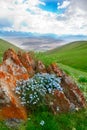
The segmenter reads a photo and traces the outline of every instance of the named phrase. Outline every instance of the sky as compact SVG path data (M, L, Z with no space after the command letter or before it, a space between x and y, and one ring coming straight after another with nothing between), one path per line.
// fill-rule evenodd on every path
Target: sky
M0 32L21 32L28 33L47 34L54 34L59 36L70 35L87 35L87 0L0 0Z

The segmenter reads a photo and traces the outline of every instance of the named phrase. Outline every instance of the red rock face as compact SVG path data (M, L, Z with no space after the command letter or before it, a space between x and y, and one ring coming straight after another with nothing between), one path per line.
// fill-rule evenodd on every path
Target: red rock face
M14 76L19 80L22 79L26 79L24 80L28 79L29 76L27 70L26 69L22 64L17 55L14 51L15 50L10 49L9 50L5 52L3 58L3 62L1 66L0 65L0 70L7 72Z
M66 96L70 101L72 103L78 108L85 107L86 106L86 102L82 92L80 90L76 84L72 81L70 77L65 74L66 75L63 75L61 84L62 88L63 86L64 92Z
M27 71L25 67L24 69L24 67L20 61L16 53L11 49L9 49L9 50L5 52L3 60L4 60L2 64L0 66L0 105L1 103L0 113L1 117L10 118L20 118L25 119L27 114L26 113L25 108L22 107L20 101L16 95L15 94L14 90L16 85L16 81L19 80L23 79L25 80L29 78L28 72ZM12 111L13 110L15 111Z
M31 77L34 75L35 71L34 72L35 66L35 61L30 57L29 53L23 53L19 52L18 55L19 58L24 67L28 70L27 71Z
M58 91L56 91L54 92L54 96L56 99L55 98L53 104L52 109L54 113L57 113L56 109L57 107L58 106L60 110L60 111L64 112L65 111L70 111L74 110L78 108L78 109L86 107L86 102L84 97L83 94L78 87L71 79L68 75L67 75L61 70L59 68L56 64L53 64L49 66L47 70L48 70L49 73L54 73L58 76L61 77L61 87L63 88L63 92L62 93Z
M57 65L58 64L54 63L50 65L47 69L48 73L55 73L58 77L62 77L63 73Z
M39 60L37 63L36 70L37 72L42 73L47 73L45 65Z
M54 104L53 106L55 110L56 111L58 112L59 109L59 112L66 112L70 110L70 102L69 99L65 95L64 93L57 90L54 92L54 97L55 97ZM56 106L54 107L54 106ZM55 108L56 107L56 109ZM58 108L60 108L58 109Z
M49 96L51 95L47 95L46 98L47 104L49 104L49 107L54 114L56 115L57 113L61 113L62 111L62 113L70 111L71 107L69 99L68 99L62 91L56 90L55 90L53 95Z
M20 101L16 95L15 94L14 89L15 91L16 82L16 78L10 74L5 72L0 71L0 103L1 107L0 116L4 118L17 118L26 119L27 117L25 108L24 108L20 105Z

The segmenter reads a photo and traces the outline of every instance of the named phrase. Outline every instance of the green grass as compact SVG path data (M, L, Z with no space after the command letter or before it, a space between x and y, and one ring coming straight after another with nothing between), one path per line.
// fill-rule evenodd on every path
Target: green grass
M57 62L59 67L69 75L71 76L74 81L78 84L79 88L83 91L84 95L86 98L87 100L87 42L77 42L66 45L60 48L55 49L51 51L44 53L36 53L36 58L38 58L42 60L45 64L46 66L55 61L56 62ZM22 123L19 128L18 130L87 130L87 109L76 112L61 114L55 116L46 109L44 108L40 110L38 110L31 115L31 114L28 115L29 117L27 121ZM2 121L0 125L0 130L8 130L8 129ZM45 123L42 127L40 124L41 120L44 120ZM1 44L0 47L1 49ZM12 129L14 130L14 128Z
M87 130L87 111L85 110L80 110L79 112L75 112L64 114L54 116L53 114L49 112L45 112L37 113L33 115L30 116L28 121L25 123L21 125L20 130ZM43 120L45 122L43 126L40 125L40 122Z
M18 51L20 48L17 47L4 40L0 39L0 63L2 61L2 57L4 52L9 48L14 48L14 50Z
M22 123L18 129L19 130L87 130L87 110L81 110L77 112L76 112L61 114L54 116L52 113L44 111L35 113L31 115L29 115L29 117L27 121ZM9 128L6 127L4 123L2 123L0 127L0 130L12 130L12 129L14 130L14 128L9 129ZM40 125L40 122L43 120L45 122L43 126Z
M80 41L78 42L74 42L63 46L59 48L57 48L53 50L49 51L45 53L36 53L36 57L40 59L47 65L53 62L61 63L65 65L67 65L74 68L84 71L86 71L87 73L87 41Z
M0 130L11 130L6 126L4 121L0 121Z

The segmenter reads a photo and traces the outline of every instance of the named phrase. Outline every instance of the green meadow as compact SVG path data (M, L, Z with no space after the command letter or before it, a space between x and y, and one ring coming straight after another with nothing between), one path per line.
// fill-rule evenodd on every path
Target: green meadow
M36 57L37 55L37 58L41 59L46 65L47 65L52 62L63 63L61 64L67 65L69 66L77 69L80 70L87 72L87 41L76 41L78 42L73 42L69 44L63 46L52 50L45 53L40 53L42 52L37 53Z
M58 66L65 72L72 77L72 78L78 85L78 86L83 92L86 99L87 101L87 41L77 41L79 42L74 42L63 46L47 52L41 53L42 52L36 53L35 52L35 57L38 59L42 60L45 65L47 66L51 63L53 62L57 62ZM47 108L42 107L41 109L37 109L33 114L30 113L27 121L22 123L19 127L18 130L87 130L87 109L85 109L78 111L70 113L59 114L54 116L53 114L49 112ZM10 47L15 49L17 50L19 49L14 46L13 46L5 41L1 40L0 41L0 57L2 61L2 56L5 50ZM0 122L0 130L8 130L12 129L15 130L15 128L10 128L5 125L5 121L1 121L3 122ZM44 125L42 127L41 122L42 121L44 121Z
M12 48L17 51L21 48L19 48L17 47L4 40L0 39L0 63L2 61L2 57L4 52L9 48Z

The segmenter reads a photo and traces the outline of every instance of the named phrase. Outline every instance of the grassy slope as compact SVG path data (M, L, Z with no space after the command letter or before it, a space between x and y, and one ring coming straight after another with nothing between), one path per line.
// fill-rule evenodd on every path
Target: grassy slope
M4 40L0 39L0 61L1 63L3 54L5 51L6 50L9 48L14 48L16 51L20 49L19 48L15 46Z
M55 116L53 116L50 112L39 110L41 111L38 111L34 114L33 115L29 115L29 120L20 126L20 130L53 130L87 130L87 110L82 110L78 112L75 112L63 114ZM73 55L75 51L78 55L79 53L82 58L81 53L84 49L85 53L87 52L85 50L87 49L86 42L83 46L85 47L82 47L82 45L78 46L78 42L77 45L73 44L72 43L73 48L68 47L72 45L68 45L67 44L68 48L68 51L66 46L64 46L61 51L61 49L57 49L52 51L45 54L41 53L39 55L37 54L36 53L36 57L39 57L38 58L43 60L43 61L46 65L54 61L60 62L62 62L57 64L59 65L59 67L65 71L67 73L73 78L80 88L84 93L84 94L87 99L87 72L82 72L85 71L85 65L82 61L83 68L81 68L81 64L79 65L77 61L79 60L77 60L80 57L76 56L77 59L74 58L76 57L74 56ZM71 56L74 63L75 61L75 67L76 68L82 69L84 71L81 71L77 69L72 68L73 67L72 64L69 64L69 60L71 59ZM2 123L0 125L0 130L8 130L8 128ZM41 120L43 120L45 121L45 125L43 126L40 125ZM62 63L65 63L63 58L65 57L65 61L67 61L67 65L61 64ZM69 50L69 49L73 50L72 53ZM60 59L61 55L63 60ZM77 48L75 48L73 47L77 46ZM62 54L59 54L59 50L60 52ZM86 62L85 58L83 57L85 61ZM67 57L64 56L66 55ZM79 51L80 49L80 53ZM64 51L65 50L67 51Z
M74 42L70 44L65 45L61 47L50 51L45 53L44 55L44 53L40 53L39 56L37 53L37 57L40 58L43 62L44 60L46 64L48 64L54 61L58 63L62 63L62 64L71 66L72 67L80 70L85 71L87 72L87 41L81 41L77 42Z

